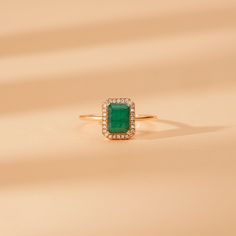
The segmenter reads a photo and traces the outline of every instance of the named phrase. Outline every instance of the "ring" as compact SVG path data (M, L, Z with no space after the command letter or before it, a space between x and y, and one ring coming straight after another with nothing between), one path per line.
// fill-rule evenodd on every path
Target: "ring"
M135 103L128 98L108 98L102 105L102 116L96 115L80 115L80 120L98 121L102 121L102 132L105 137L111 140L127 140L131 138L135 135L136 128L135 121L143 121L148 120L157 119L157 115L136 115L135 110Z

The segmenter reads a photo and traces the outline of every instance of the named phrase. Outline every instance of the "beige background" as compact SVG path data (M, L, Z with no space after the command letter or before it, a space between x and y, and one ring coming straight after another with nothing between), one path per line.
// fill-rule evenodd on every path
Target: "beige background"
M196 236L236 236L236 231L236 126L236 2L232 0L219 1L215 0L185 0L177 1L135 0L63 1L2 0L0 4L0 236L114 236L118 235L153 236ZM109 97L129 97L136 101L137 111L143 113L157 113L161 118L161 122L139 123L135 140L114 142L105 140L101 134L101 127L95 123L83 123L78 120L78 114L95 112L99 114L102 101Z

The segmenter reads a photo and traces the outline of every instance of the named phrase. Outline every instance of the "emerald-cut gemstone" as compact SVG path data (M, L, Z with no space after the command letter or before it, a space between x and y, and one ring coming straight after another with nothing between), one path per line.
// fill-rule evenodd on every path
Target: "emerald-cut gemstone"
M108 108L108 131L111 133L127 133L130 127L130 108L128 105L124 104L110 104Z

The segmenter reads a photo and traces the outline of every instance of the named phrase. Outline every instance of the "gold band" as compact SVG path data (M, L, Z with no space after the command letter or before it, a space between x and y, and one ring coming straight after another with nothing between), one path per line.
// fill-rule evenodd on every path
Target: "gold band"
M135 120L139 121L154 120L158 119L159 118L155 115L142 115L140 114L135 116ZM81 115L78 117L82 120L93 121L100 121L102 120L102 116L94 115Z

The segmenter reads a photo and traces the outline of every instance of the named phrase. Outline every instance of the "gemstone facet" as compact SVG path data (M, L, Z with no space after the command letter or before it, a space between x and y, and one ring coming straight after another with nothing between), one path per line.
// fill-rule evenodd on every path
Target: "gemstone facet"
M126 133L129 131L130 127L130 107L126 104L115 104L111 103L108 108L108 129L109 133L113 134L117 134Z

